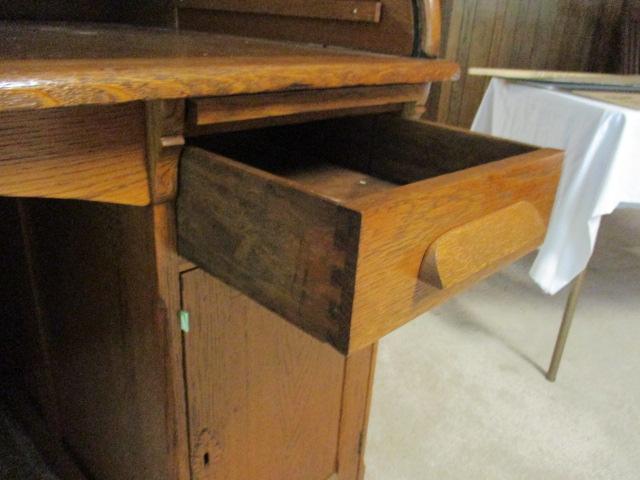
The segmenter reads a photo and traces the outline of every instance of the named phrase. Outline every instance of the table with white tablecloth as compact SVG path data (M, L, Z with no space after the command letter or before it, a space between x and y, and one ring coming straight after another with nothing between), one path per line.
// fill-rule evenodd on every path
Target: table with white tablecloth
M640 110L594 99L567 91L550 88L539 84L514 82L493 78L489 86L472 125L472 130L540 146L565 150L565 160L554 206L545 240L530 271L531 276L545 292L553 294L565 286L585 268L593 251L601 216L609 213L622 204L640 204Z
M472 130L534 145L565 150L565 160L546 236L529 274L546 293L554 294L575 279L565 310L547 376L550 381L555 380L587 266L595 245L601 217L620 206L640 206L640 93L600 92L561 90L544 83L510 81L494 78L490 83L472 125Z

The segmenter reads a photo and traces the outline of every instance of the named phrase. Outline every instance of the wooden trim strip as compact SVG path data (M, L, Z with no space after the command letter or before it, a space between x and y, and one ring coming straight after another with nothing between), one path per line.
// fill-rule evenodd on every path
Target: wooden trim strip
M423 23L419 29L419 40L421 43L422 53L431 58L437 57L440 53L442 16L440 0L417 0L417 4L422 6L421 13L421 18L418 20Z
M568 85L572 88L576 88L580 86L588 86L591 88L606 88L617 89L625 91L640 91L640 75L628 75L581 72L509 69L501 68L489 68L471 67L467 73L471 76L486 76L525 81L553 83Z
M313 90L282 92L253 95L242 95L196 99L188 101L188 125L192 127L257 119L268 117L281 117L310 112L329 111L348 108L373 106L415 102L422 97L424 89L423 83L413 85L394 85L378 87L359 87L328 90Z
M364 476L364 456L375 370L378 344L374 343L369 347L355 353L346 358L343 397L338 448L338 457L336 478L354 480L362 480Z
M181 306L181 294L180 273L181 259L177 254L177 241L175 227L175 211L172 201L153 206L154 241L157 277L156 278L158 294L157 305L157 320L165 324L164 337L165 345L166 413L166 423L167 438L172 441L166 446L168 479L185 480L190 479L188 422L186 388L184 374L182 333L176 320Z
M353 116L388 113L395 113L401 114L405 105L411 105L404 103L399 104L377 105L377 106L349 108L321 111L299 113L290 115L260 118L235 122L225 122L217 124L205 125L198 127L192 127L184 133L190 137L220 133L225 132L234 132L245 130L286 125L291 125L329 119Z
M382 7L382 2L378 1L358 0L324 0L320 2L312 2L301 0L272 0L268 2L261 0L179 0L178 8L191 8L229 12L311 18L345 21L376 23L380 22Z

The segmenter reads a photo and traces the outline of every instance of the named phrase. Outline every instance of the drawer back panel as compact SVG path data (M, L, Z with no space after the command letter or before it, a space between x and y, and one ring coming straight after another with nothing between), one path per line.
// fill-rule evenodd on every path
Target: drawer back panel
M535 147L446 127L427 122L408 121L394 114L342 118L296 125L273 127L214 135L196 139L193 144L279 175L286 175L304 164L329 163L353 169L385 181L401 185L414 182L533 151Z

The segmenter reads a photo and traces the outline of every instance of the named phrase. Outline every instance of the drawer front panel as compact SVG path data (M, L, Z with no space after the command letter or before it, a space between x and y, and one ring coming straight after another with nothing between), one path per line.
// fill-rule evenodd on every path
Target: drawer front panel
M422 83L415 85L395 85L296 91L200 98L189 100L187 113L187 134L193 136L226 131L243 130L268 125L308 122L312 120L344 116L352 116L360 112L401 111L404 104L420 101L425 97L425 87Z
M467 287L535 249L543 240L559 177L561 156L557 152L541 150L402 187L384 198L373 196L363 200L357 207L363 211L354 304L352 313L350 350L359 349L446 300ZM443 268L436 277L434 269Z
M218 135L208 139L201 148L187 148L182 160L178 212L179 253L290 321L345 354L363 348L404 323L537 247L543 238L560 172L562 152L535 148L423 122L404 120L396 116L374 115Z

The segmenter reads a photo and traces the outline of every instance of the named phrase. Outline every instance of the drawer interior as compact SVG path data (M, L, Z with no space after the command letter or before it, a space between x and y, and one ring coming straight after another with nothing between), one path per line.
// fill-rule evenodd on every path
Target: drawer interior
M316 193L341 203L406 184L412 183L535 150L533 147L427 122L416 122L403 119L394 114L384 115L373 115L326 120L297 125L278 126L245 131L224 133L193 139L192 144L232 159L293 181Z

